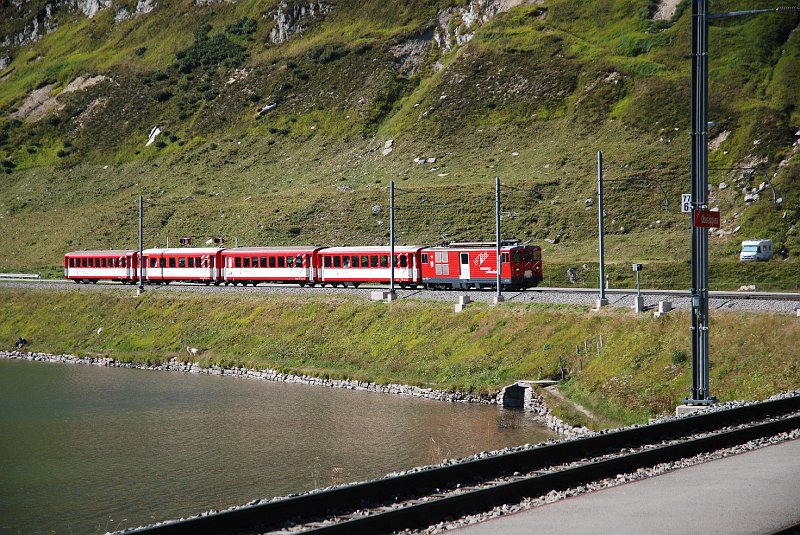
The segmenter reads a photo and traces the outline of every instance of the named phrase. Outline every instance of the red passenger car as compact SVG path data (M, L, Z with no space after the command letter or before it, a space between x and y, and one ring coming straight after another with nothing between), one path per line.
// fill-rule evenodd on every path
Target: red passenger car
M468 289L497 288L497 251L495 243L470 242L472 243L452 243L445 247L429 247L422 250L422 282L426 288L453 288ZM542 279L541 249L537 246L519 245L516 241L502 244L501 284L504 289L516 289L534 286Z
M297 283L301 286L307 284L314 285L316 273L319 263L318 253L321 247L266 247L262 248L236 248L223 250L221 277L225 284L250 284L255 285L260 282Z
M143 251L144 282L159 284L177 281L213 283L219 284L219 276L221 265L221 248L182 248L178 249L148 249Z
M136 276L135 272L138 267L138 252L131 250L107 250L103 251L83 251L66 253L64 260L64 270L65 278L73 280L77 283L95 283L99 280L106 280L126 283L133 282Z
M342 247L324 248L319 251L320 263L317 279L322 284L328 284L358 287L362 282L387 283L391 280L391 269L389 261L390 253L390 246L364 246L362 247ZM421 283L420 272L420 262L422 247L416 246L400 246L394 248L395 265L394 274L394 280L401 287L411 286L415 287Z

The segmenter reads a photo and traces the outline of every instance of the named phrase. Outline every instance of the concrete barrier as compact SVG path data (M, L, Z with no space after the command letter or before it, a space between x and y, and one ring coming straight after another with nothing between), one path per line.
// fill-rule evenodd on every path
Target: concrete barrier
M471 301L470 297L467 295L461 295L463 296L459 296L458 301L455 305L455 312L457 313L463 311L464 309Z
M658 310L654 313L654 317L659 317L663 315L672 310L672 303L669 301L658 301Z

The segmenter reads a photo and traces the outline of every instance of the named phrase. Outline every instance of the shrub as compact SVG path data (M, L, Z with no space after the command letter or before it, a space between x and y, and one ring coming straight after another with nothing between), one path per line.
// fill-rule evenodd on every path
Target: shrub
M245 37L252 35L257 30L257 21L253 19L244 17L234 23L226 26L226 31L230 34Z
M188 73L201 66L223 65L230 68L241 65L247 59L248 55L245 48L231 41L224 35L217 35L210 38L204 35L199 39L196 34L196 42L189 48L179 52L176 55L178 69L183 73Z
M307 52L307 57L311 60L323 64L332 62L341 58L348 54L349 50L348 50L339 44L329 45L318 46L313 48Z
M671 360L673 365L679 365L685 363L688 359L687 355L684 351L680 350L675 350L672 354Z

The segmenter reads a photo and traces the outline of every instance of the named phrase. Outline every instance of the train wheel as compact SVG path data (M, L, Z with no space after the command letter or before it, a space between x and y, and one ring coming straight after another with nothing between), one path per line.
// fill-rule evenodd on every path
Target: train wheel
M305 287L305 282L299 282L299 286L302 288Z
M355 282L352 284L354 288L358 288L360 284L361 283Z

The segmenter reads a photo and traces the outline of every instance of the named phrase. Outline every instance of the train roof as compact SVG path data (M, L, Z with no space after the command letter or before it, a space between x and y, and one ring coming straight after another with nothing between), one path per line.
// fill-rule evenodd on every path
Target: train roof
M70 252L66 253L66 256L100 256L104 255L109 256L123 256L135 253L137 252L134 250L96 250L92 251L78 251Z
M448 245L444 245L427 247L428 250L442 251L465 250L470 250L485 249L496 250L496 242L466 242L464 243L452 243ZM501 242L501 250L506 251L510 251L522 249L535 249L540 247L537 245L525 244L507 244Z
M321 254L341 254L364 253L390 253L390 246L346 246L344 247L335 247L325 248L321 250ZM416 252L424 248L421 246L394 246L395 253L403 253Z
M222 250L222 248L170 248L166 249L156 248L152 248L143 250L143 254L180 255L215 254Z
M323 248L318 246L291 246L281 247L274 246L270 247L251 247L229 248L224 249L224 253L259 253L282 252L290 252L294 253L313 252Z

